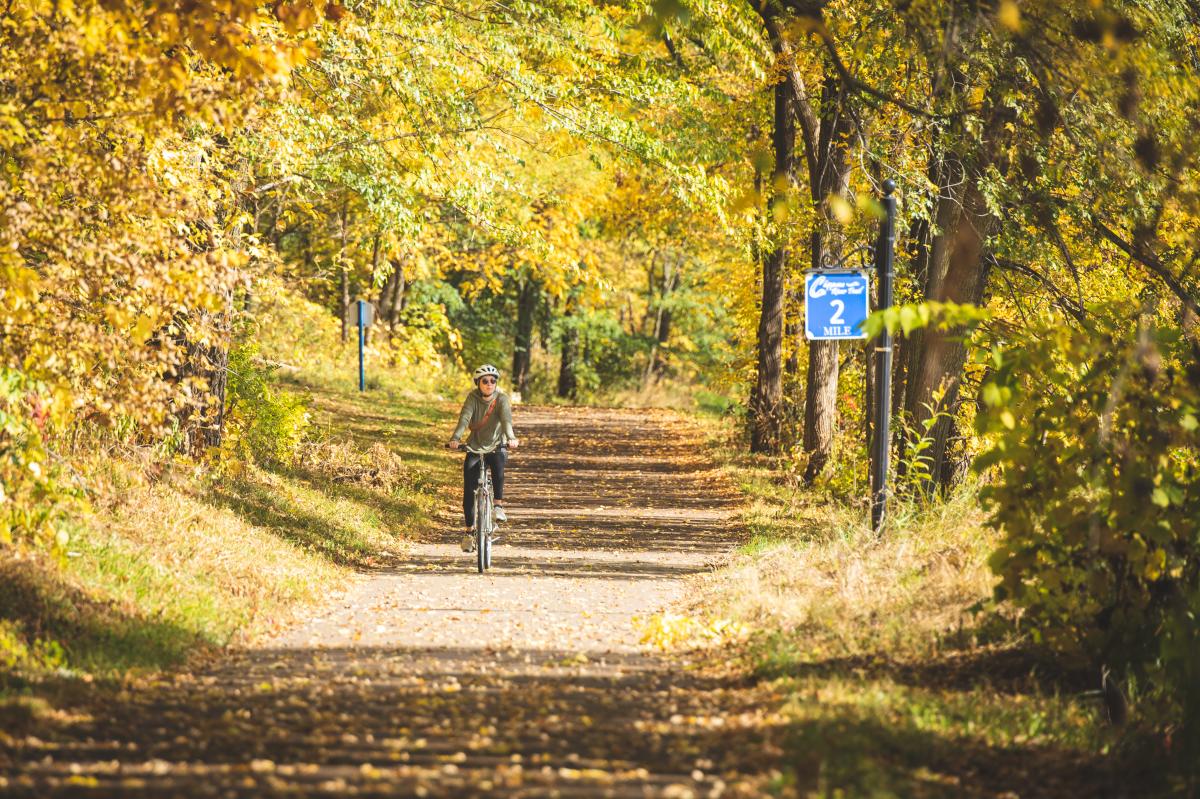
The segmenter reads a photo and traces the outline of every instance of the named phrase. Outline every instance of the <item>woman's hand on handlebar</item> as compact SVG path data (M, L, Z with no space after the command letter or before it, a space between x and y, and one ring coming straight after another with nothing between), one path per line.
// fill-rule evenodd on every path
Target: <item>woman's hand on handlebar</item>
M520 445L519 440L515 438L507 440L507 447L510 449L517 449Z
M455 440L451 440L445 445L447 449L453 450L457 450L461 448L461 443Z

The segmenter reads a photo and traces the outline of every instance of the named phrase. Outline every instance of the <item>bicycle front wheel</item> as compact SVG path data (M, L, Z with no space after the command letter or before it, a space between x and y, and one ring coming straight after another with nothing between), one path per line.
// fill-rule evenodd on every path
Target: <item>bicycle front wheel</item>
M479 573L484 573L490 566L490 549L493 524L490 492L480 490L477 494L476 511L476 531L477 539L476 544L477 564Z

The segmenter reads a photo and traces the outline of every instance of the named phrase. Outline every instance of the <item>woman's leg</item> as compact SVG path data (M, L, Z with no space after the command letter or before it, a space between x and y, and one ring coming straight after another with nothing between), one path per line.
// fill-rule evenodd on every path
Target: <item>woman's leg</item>
M497 504L502 504L504 492L504 469L507 458L507 449L501 448L487 455L488 463L492 473L493 492L494 498Z
M480 465L480 456L468 453L464 461L463 473L464 477L463 496L463 507L466 526L470 530L474 525L474 491L478 482L478 473Z

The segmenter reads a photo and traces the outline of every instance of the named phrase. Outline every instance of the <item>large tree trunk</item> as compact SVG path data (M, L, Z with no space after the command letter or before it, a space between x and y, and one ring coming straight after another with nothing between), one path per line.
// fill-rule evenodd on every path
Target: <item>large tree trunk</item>
M811 239L812 268L838 263L845 250L845 235L841 224L834 217L827 201L831 193L843 196L848 193L850 172L849 147L850 120L840 79L831 72L825 79L822 90L822 112L817 143L818 163L810 165L812 200L818 208L818 229L813 231ZM810 343L805 402L803 448L808 457L804 478L810 484L825 471L831 457L835 430L839 361L838 341L815 341Z
M530 370L533 339L534 317L538 299L539 287L532 276L527 276L521 285L518 296L518 311L512 363L512 389L523 396L527 393Z
M934 207L932 228L938 231L919 254L924 256L914 262L918 284L921 288L921 297L926 301L935 299L947 272L952 245L962 218L962 187L966 178L960 161L956 158L943 158L936 154L929 170L930 179L939 189L939 195ZM894 407L903 409L910 423L916 420L920 402L928 401L928 395L919 400L911 389L925 351L924 330L917 329L906 336L903 390ZM902 460L899 467L902 473L906 463ZM927 412L921 419L929 418Z
M1002 156L1012 136L1011 121L1013 113L998 97L991 97L992 112L983 129L978 147L968 158L948 153L938 165L940 193L936 221L938 234L933 238L929 254L925 298L932 301L977 304L984 303L992 259L986 251L987 241L999 224L980 188L980 180L994 164L1004 171ZM911 355L905 393L905 412L918 435L929 435L932 444L923 452L931 478L944 487L962 471L947 463L951 438L955 429L954 416L967 353L961 329L941 330L927 328L910 342Z
M808 457L804 475L805 482L810 483L817 479L829 463L834 435L836 415L836 393L838 380L839 350L838 341L815 341L810 343L806 390L803 448Z
M826 200L831 193L846 194L849 171L848 152L852 128L848 97L840 75L833 64L827 64L819 104L814 103L802 74L797 68L792 47L770 3L758 7L774 51L785 72L785 84L793 102L792 111L801 130L805 163L807 167L811 200L817 212L818 228L812 235L812 265L818 267L840 255L843 249L841 228L831 214ZM805 397L803 446L809 458L804 479L811 482L825 469L832 451L838 371L838 348L836 342L815 342L810 345ZM818 2L814 10L819 10L825 4Z
M783 424L782 353L784 285L788 251L785 240L777 234L773 248L763 261L762 296L757 342L758 346L757 377L750 400L751 430L751 451L758 453L779 453L783 445ZM794 168L795 125L791 89L785 81L776 84L774 91L774 121L773 140L775 155L773 182L777 193L771 203L787 202L789 192L779 192L778 187L791 185Z
M985 244L997 221L987 208L986 201L978 187L978 174L972 174L939 202L939 225L941 232L934 242L930 263L930 277L927 299L942 302L981 304L987 285L990 260L984 253ZM920 436L928 423L932 445L922 454L929 459L929 472L936 480L954 471L947 469L946 459L954 412L966 356L961 330L940 330L928 328L914 342L906 391L905 413Z
M938 217L942 212L941 203L934 206L933 219L922 217L914 220L908 237L911 244L908 254L910 264L922 297L927 297L929 290L929 278L934 234ZM919 349L919 329L907 335L894 337L893 378L891 407L894 413L905 409L908 377L915 365L915 356ZM945 185L941 175L941 157L936 151L930 157L927 172L931 185L941 187ZM894 443L900 443L904 433L904 425L897 425L894 431ZM897 465L898 472L903 469L903 461Z

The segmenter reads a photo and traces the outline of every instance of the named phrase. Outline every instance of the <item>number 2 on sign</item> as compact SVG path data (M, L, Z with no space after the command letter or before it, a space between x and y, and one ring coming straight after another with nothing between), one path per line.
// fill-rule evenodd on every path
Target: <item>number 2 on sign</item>
M830 320L830 325L841 325L845 323L844 315L845 305L844 301L834 299L830 303L836 309Z

